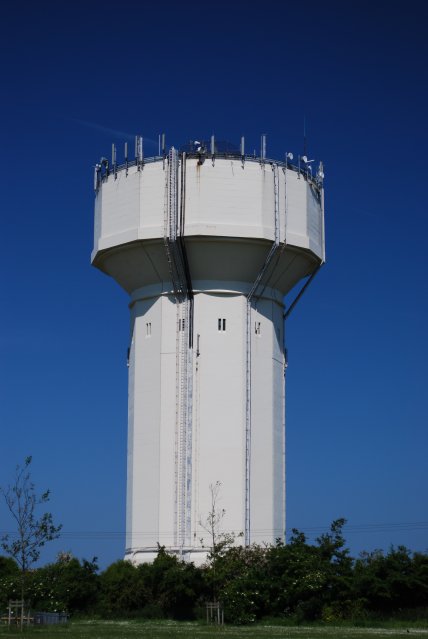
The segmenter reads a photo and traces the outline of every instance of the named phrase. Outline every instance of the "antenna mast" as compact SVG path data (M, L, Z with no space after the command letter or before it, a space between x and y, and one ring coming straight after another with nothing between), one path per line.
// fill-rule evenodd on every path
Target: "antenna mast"
M303 156L307 156L307 146L306 127L306 117L304 114L303 119Z

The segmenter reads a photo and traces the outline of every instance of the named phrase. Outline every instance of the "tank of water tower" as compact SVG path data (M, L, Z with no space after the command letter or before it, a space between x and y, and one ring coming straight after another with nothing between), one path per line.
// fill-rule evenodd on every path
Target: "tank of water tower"
M297 286L305 288L324 261L323 173L305 156L294 159L290 152L280 161L266 157L266 138L262 135L260 154L246 154L244 137L237 147L214 140L195 141L179 149L166 147L163 135L158 156L145 157L142 138L137 136L131 158L126 144L124 157L119 164L114 146L111 163L103 157L95 172L95 223L93 265L114 278L130 295L131 324L128 352L129 380L126 557L137 563L154 560L160 545L185 560L204 563L212 540L206 526L210 514L218 514L215 535L233 534L237 544L272 543L285 535L285 373L284 318L294 306L284 307L284 296Z

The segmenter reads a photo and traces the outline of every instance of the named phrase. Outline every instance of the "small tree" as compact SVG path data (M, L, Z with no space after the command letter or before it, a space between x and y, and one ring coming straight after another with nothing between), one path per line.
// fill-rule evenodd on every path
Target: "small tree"
M32 456L26 458L23 466L17 466L14 482L6 488L0 487L0 492L4 498L8 509L16 524L16 534L5 534L1 540L1 546L17 563L21 571L21 600L24 600L26 577L29 567L38 560L42 548L47 542L58 538L62 525L54 526L52 513L45 513L38 519L36 512L38 506L49 501L50 491L46 491L39 496L36 494L34 482L32 482L29 468L32 461Z
M237 536L233 533L227 533L221 532L221 525L226 513L225 508L220 508L218 504L221 487L221 482L217 480L215 484L210 484L209 488L211 497L211 506L205 521L199 520L199 524L208 534L210 538L210 551L209 555L211 570L209 575L212 585L212 594L214 602L216 602L218 594L217 566L218 560L226 550L234 544ZM242 536L240 532L237 537ZM203 538L200 543L203 545Z
M209 511L205 520L200 519L199 524L209 535L210 539L211 554L211 558L215 557L217 553L217 547L220 541L220 530L219 532L220 525L226 513L225 509L218 508L219 494L222 482L218 481L214 484L210 484L209 488L211 499L211 506ZM203 544L203 539L200 540Z

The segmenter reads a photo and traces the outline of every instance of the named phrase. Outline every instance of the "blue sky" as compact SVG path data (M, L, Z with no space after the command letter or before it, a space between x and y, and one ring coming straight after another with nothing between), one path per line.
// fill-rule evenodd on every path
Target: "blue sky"
M50 561L61 548L86 559L98 555L102 567L123 555L125 510L128 316L127 296L113 281L90 266L93 226L93 164L116 144L138 133L153 141L164 130L170 145L212 134L235 142L244 134L249 148L258 148L261 133L268 134L268 155L282 160L286 151L303 152L302 127L305 114L309 155L325 163L327 263L287 321L289 361L287 380L287 526L304 529L312 539L336 517L348 518L347 539L352 553L403 543L415 550L428 550L427 453L427 337L428 315L426 241L428 214L426 187L427 111L427 4L422 1L273 1L269 3L227 2L52 2L17 2L3 7L0 28L1 65L1 225L0 406L1 446L0 485L11 481L16 463L33 454L33 477L39 487L52 489L51 511L64 526L63 537L45 550L42 558ZM0 530L12 529L4 507L0 504Z

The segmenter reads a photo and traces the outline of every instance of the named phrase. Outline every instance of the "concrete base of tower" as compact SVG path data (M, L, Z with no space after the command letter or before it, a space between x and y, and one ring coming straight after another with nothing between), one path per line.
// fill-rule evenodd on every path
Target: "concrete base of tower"
M178 560L192 563L196 566L199 567L208 562L209 550L201 548L171 548L165 548L165 550L169 555L177 557ZM151 563L158 557L158 548L139 548L141 549L130 550L126 550L124 559L136 565Z

